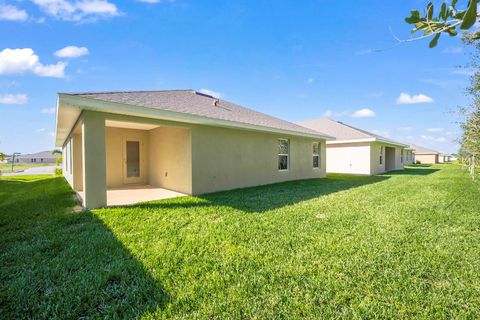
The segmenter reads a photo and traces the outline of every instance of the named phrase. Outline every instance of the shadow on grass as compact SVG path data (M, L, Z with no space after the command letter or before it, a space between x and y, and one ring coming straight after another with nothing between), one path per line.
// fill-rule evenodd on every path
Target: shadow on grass
M215 206L226 206L246 212L254 213L260 213L290 205L303 201L358 187L383 181L389 178L388 176L356 176L350 175L330 174L327 178L303 180L285 182L262 186L245 188L206 194L195 197L196 201L186 200L182 197L164 201L143 203L132 206L136 208L160 208L164 209L181 207L186 208L210 207Z
M424 166L407 167L403 170L399 170L387 172L383 174L382 175L382 176L401 175L428 175L436 172L440 170L441 169L429 168L432 165L422 165Z
M168 298L164 290L98 217L89 212L74 213L66 209L75 205L72 191L63 178L33 178L23 177L19 179L15 178L0 179L0 250L2 257L0 264L0 318L133 318L150 311L163 307Z

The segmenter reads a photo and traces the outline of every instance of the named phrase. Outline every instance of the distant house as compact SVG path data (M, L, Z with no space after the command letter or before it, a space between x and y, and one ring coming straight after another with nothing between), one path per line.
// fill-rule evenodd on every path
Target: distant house
M404 163L406 165L410 165L415 163L415 157L414 150L410 147L408 147L403 150L405 150L405 154Z
M109 92L99 93L59 94L57 110L56 145L63 148L63 174L74 190L78 191L86 208L105 207L118 189L130 190L136 187L136 192L145 195L151 187L187 194L200 194L223 190L269 184L289 180L319 178L325 177L325 140L331 137L313 130L192 90L170 90L164 91Z
M55 164L57 159L61 155L57 154L52 154L52 151L43 151L41 152L21 155L17 155L13 158L12 156L8 157L7 160L10 164L14 158L14 163L48 163Z
M439 163L447 163L453 161L451 160L451 156L450 154L446 154L442 153L440 154L439 155Z
M332 173L343 173L354 174L373 175L393 170L400 170L404 168L404 164L410 157L411 149L405 150L409 147L404 144L358 128L353 127L341 122L325 118L300 122L299 124L305 127L333 136L336 140L330 140L326 142L327 146L327 172Z
M433 164L438 163L440 162L439 157L440 159L440 152L420 146L416 145L411 145L410 148L414 150L415 157L415 161L419 163L426 164ZM443 156L442 158L442 163L443 161Z

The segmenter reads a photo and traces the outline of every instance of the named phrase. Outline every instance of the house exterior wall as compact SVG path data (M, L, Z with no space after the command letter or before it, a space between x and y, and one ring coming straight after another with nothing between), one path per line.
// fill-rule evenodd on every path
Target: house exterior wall
M376 142L375 143L371 143L371 147L370 151L371 157L371 174L374 175L384 173L386 170L386 146L387 145ZM380 163L380 156L382 148L383 147L382 163Z
M325 140L306 138L234 129L194 125L191 132L192 146L192 194L199 194L245 187L269 184L283 181L325 177L326 166ZM289 169L285 171L278 171L278 139L290 139ZM313 169L313 142L321 142L320 169Z
M73 134L71 139L72 143L72 166L73 182L73 186L74 190L83 191L83 178L82 155L82 134Z
M72 156L73 147L71 146L72 142L72 138L70 137L69 137L62 148L62 159L63 157L62 166L62 173L65 178L70 185L74 188L74 177L72 168L70 168L70 159Z
M337 144L327 145L327 173L336 173L355 174L368 175L372 174L371 157L371 152L370 143L355 143Z
M149 167L148 163L149 157L149 145L148 141L149 137L148 132L144 130L129 129L110 127L106 127L105 132L106 155L107 167L107 188L118 188L126 185L124 181L125 163L125 143L127 139L138 139L141 141L140 168L141 181L138 181L139 184L144 184L148 183L149 173L148 175Z
M191 136L191 129L185 128L163 126L149 131L149 184L188 194L192 194L192 167Z
M423 164L431 164L438 163L438 155L434 154L416 154L415 156L415 160Z
M89 111L84 111L79 121L81 128L78 135L72 134L64 146L65 155L69 157L69 145L73 140L73 169L64 170L65 179L78 191L79 186L83 187L84 205L89 208L106 206L106 189L123 186L124 154L123 149L125 138L140 138L144 141L142 170L145 174L145 183L189 194L198 194L293 180L326 177L326 155L325 140L254 131L181 123L162 120L157 120ZM278 139L290 139L289 169L285 171L278 171ZM158 128L147 130L105 127L105 119L158 125ZM320 168L313 168L313 142L320 142ZM77 175L83 184L76 184ZM80 164L75 160L80 155ZM68 161L64 161L65 169Z

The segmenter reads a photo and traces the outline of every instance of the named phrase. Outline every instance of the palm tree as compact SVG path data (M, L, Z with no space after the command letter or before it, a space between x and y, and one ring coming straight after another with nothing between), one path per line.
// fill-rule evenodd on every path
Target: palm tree
M58 154L62 155L62 151L59 149L54 149L52 152L52 154Z

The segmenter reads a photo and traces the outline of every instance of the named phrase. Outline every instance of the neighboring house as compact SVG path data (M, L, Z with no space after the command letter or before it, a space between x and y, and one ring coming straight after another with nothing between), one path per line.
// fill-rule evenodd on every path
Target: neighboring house
M404 149L405 154L404 157L404 164L406 165L410 165L415 163L415 158L414 151L412 148L408 147Z
M12 156L8 157L7 160L10 164L14 158L14 163L48 163L55 164L57 159L60 155L58 154L52 154L52 151L43 151L41 152L36 153L21 155L17 155L13 158Z
M446 154L441 153L440 155L439 153L439 163L446 163L451 162L451 155L447 154Z
M400 170L404 168L405 152L406 145L366 131L345 124L341 122L325 118L300 122L299 124L303 126L326 134L335 137L335 141L327 141L327 172L332 173L342 173L368 175L373 175L393 170Z
M415 158L415 162L417 162L423 164L432 164L439 163L439 160L440 152L420 146L414 145L409 146L414 150Z
M76 191L82 191L83 205L90 208L106 206L108 189L125 188L131 185L149 185L194 195L223 190L275 183L282 181L326 177L325 141L331 137L313 130L248 109L226 101L191 90L170 90L165 91L113 92L97 93L59 94L57 108L56 145L63 148L64 165L63 172L66 179Z

